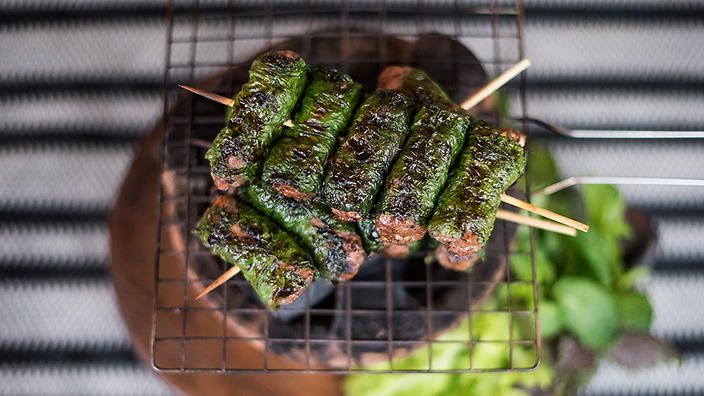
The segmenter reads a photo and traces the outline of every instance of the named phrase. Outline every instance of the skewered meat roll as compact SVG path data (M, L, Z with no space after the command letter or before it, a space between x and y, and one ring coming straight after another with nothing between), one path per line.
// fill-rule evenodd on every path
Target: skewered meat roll
M321 192L321 201L330 207L337 218L344 221L359 221L368 215L377 192L382 185L387 172L405 139L411 119L411 101L403 95L389 90L378 90L363 102L356 114L348 133L330 161Z
M339 221L334 218L328 208L313 202L300 202L284 197L268 187L257 184L248 186L247 195L254 206L277 222L285 229L298 237L305 248L311 251L321 276L334 281L342 281L352 278L358 271L365 257L362 241L353 224Z
M291 303L299 297L317 276L317 271L307 255L291 237L273 222L247 205L232 198L219 196L205 213L194 230L204 245L210 248L211 252L226 262L238 266L246 279L253 287L263 302L272 308Z
M468 139L468 143L462 154L440 196L433 216L429 224L430 234L447 248L448 252L460 256L468 256L481 250L492 232L496 214L500 201L500 195L522 175L525 167L525 157L523 146L525 135L516 131L495 129L482 121L475 125Z
M265 182L285 196L301 201L311 199L318 191L324 175L325 164L330 154L334 150L338 134L347 127L361 94L361 85L354 82L350 76L331 69L318 69L313 74L313 79L304 94L301 108L294 120L294 127L288 130L282 139L275 144L264 163L262 178Z
M289 117L298 99L304 90L307 78L307 65L296 53L289 51L272 51L259 56L252 64L249 73L249 82L245 84L235 98L232 110L228 117L226 126L220 131L206 155L211 165L211 172L215 185L222 190L241 185L254 177L271 144L281 133L282 125Z
M382 242L386 245L407 245L423 238L437 198L446 182L451 165L461 150L466 132L470 124L469 117L444 107L430 105L424 107L417 113L409 138L386 180L384 189L377 207L376 223Z

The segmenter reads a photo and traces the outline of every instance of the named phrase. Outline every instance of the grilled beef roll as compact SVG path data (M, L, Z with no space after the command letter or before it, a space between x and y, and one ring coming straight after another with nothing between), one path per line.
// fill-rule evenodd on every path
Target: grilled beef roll
M234 98L234 105L227 118L226 126L220 131L206 155L211 167L211 172L215 185L222 190L241 185L253 178L274 140L278 138L282 130L282 125L289 117L298 99L304 90L307 79L307 64L293 51L273 51L262 54L253 62L249 72L249 80Z
M193 231L212 252L226 262L238 266L244 277L252 286L263 302L275 310L280 305L290 304L299 297L317 276L316 268L301 247L283 230L270 220L251 207L232 198L219 196L205 213Z
M487 241L493 229L496 213L500 203L500 195L522 175L525 167L525 155L522 143L525 135L516 131L494 129L485 122L479 122L474 126L467 145L440 195L432 218L429 224L429 231L432 236L443 244L449 252L459 256L469 256L479 251Z
M339 221L334 218L329 209L315 202L301 202L282 196L267 186L258 184L252 184L247 189L247 195L253 206L269 216L286 230L298 237L304 247L311 251L321 276L334 281L342 281L352 278L358 271L365 257L362 241L353 224Z
M451 165L458 155L463 145L466 132L470 124L470 117L443 107L428 104L416 114L409 138L386 180L376 211L376 225L384 245L407 245L423 238L437 198L446 182Z
M347 127L361 94L361 85L353 81L351 77L336 70L328 69L318 69L313 74L312 81L305 91L300 111L296 115L293 128L286 131L284 137L274 144L263 166L262 179L269 185L287 197L299 200L309 200L317 193L323 178L326 161L335 147L338 134Z
M330 161L321 192L321 201L330 207L337 218L344 221L359 221L367 216L371 208L375 195L382 185L393 160L399 151L406 137L411 119L412 103L406 96L389 90L378 90L365 100L356 113L352 124L347 134Z

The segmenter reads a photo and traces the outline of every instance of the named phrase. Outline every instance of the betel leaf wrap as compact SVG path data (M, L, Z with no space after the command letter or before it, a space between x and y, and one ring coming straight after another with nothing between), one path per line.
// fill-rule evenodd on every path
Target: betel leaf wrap
M361 220L357 223L358 230L363 242L364 247L367 254L371 254L375 253L379 251L383 248L383 244L380 238L379 232L376 226L374 218L368 217Z
M383 70L379 77L378 84L379 88L394 90L407 96L413 100L416 106L420 107L424 105L433 104L450 108L457 107L438 83L431 78L427 73L420 69L404 66L389 66Z
M364 259L364 251L361 239L352 223L338 221L332 215L329 209L320 204L311 201L301 202L282 196L267 186L256 183L247 187L247 195L253 206L266 214L283 228L298 237L302 245L311 252L321 276L334 281L342 281L352 278L358 271Z
M304 91L301 107L294 120L294 126L285 132L284 137L275 143L263 165L262 178L266 183L288 197L300 200L307 200L317 194L324 175L325 165L337 142L337 137L348 125L361 94L361 85L354 82L350 76L333 69L316 69L312 75L312 81Z
M461 256L468 256L480 250L488 239L493 229L496 213L500 203L500 195L523 174L526 160L523 147L519 142L509 137L516 132L495 129L482 121L474 125L466 146L438 200L435 212L429 224L430 234L444 245L449 252Z
M463 145L465 135L471 121L468 116L437 105L426 105L416 115L409 137L386 179L376 212L376 224L384 244L407 245L423 238L427 228L427 224L435 206L437 198L446 182L451 165L458 155Z
M211 252L230 264L237 265L245 278L252 286L263 302L272 308L291 303L301 295L317 275L317 271L305 252L287 233L270 220L251 207L232 198L221 196L216 199L197 224L194 232Z
M321 201L332 208L333 212L339 219L359 221L369 213L375 195L382 185L387 172L405 139L411 119L411 101L403 95L389 90L377 90L365 100L356 113L352 124L347 134L330 161L321 191Z
M282 130L282 125L289 117L298 99L304 90L307 79L307 65L297 54L290 51L273 51L262 54L254 60L249 72L249 80L234 98L234 105L228 115L226 125L217 135L206 155L210 163L212 176L216 186L221 190L242 185L255 176L273 141L278 138Z

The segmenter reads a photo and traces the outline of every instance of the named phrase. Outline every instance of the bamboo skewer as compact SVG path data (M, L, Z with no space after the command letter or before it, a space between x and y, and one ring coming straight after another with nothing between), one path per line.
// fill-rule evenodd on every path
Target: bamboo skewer
M529 59L523 59L502 73L474 94L461 103L461 107L466 110L469 110L496 91L529 67L531 63Z
M548 218L557 222L584 232L588 232L590 226L546 209L539 207L506 194L501 194L501 201L508 204Z
M229 107L234 107L234 100L230 98L226 97L210 92L201 89L179 84L179 87L198 95L204 97L208 99L222 104Z
M200 96L204 97L208 99L222 104L229 107L233 107L234 103L233 99L226 97L210 92L201 89L179 84L178 86L184 89ZM293 127L293 122L289 119L284 122L283 125L289 127Z
M234 266L222 274L202 291L195 299L198 300L229 280L240 272L240 267Z
M509 211L499 209L496 214L496 218L540 229L574 237L577 235L577 229L553 222L522 215Z

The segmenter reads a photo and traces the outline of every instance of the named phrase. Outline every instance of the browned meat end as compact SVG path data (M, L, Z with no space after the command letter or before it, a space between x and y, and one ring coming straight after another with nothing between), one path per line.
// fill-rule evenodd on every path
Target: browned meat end
M388 257L393 258L400 258L404 257L408 255L410 250L407 245L397 245L389 244L388 246L386 243L382 249L382 254Z
M411 67L401 66L387 66L381 73L378 78L377 87L390 90L398 91L402 88L404 80L408 74L411 70Z
M314 275L313 271L309 269L291 265L285 262L279 262L279 268L284 271L289 272L293 271L303 279L305 287L293 288L284 288L278 291L274 297L274 299L278 304L283 305L291 304L301 296L314 279Z
M311 224L315 227L321 229L327 229L328 227L328 225L322 221L319 217L313 217L311 220Z
M294 51L290 50L278 50L280 51L276 51L276 53L281 55L286 56L290 58L295 60L300 59L300 55Z
M233 155L232 155L227 158L227 162L228 168L235 170L238 170L244 168L247 164L248 163L237 156Z
M220 195L215 198L212 205L225 209L225 211L231 214L237 214L238 212L237 202L235 198L231 197L225 196Z
M500 130L500 134L514 141L519 143L522 146L526 145L525 144L526 139L526 135L522 132L516 130L508 129L505 128Z
M476 236L472 232L467 230L462 238L457 238L436 233L431 233L434 238L444 245L444 246L449 252L459 256L469 256L478 252L482 249L482 245L478 243Z
M346 272L339 278L342 280L348 280L354 277L358 272L365 258L365 253L361 239L359 235L355 233L338 231L334 233L343 240L343 249L346 254Z
M425 234L427 227L419 224L414 220L401 216L382 214L377 216L375 222L380 235L380 238L385 245L407 245L421 239Z
M214 184L216 188L222 191L225 191L231 188L235 188L240 186L244 184L250 180L245 176L239 174L231 184L226 180L216 175L211 173Z
M477 254L466 256L459 256L448 252L444 246L439 246L435 251L435 255L439 263L445 268L456 271L466 271L472 267L479 257Z

